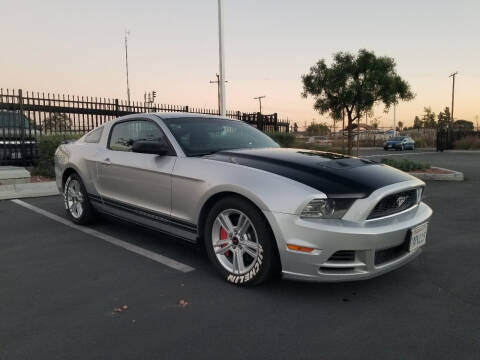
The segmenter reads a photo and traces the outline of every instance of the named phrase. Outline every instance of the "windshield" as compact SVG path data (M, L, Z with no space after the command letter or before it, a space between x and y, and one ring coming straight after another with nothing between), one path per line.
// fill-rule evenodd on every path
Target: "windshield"
M393 141L402 141L406 138L404 137L394 137L390 140Z
M279 147L279 145L266 135L253 127L245 123L240 121L217 118L196 117L190 118L179 118L165 119L164 121L187 156L198 156L213 153L222 150L248 148L260 148Z

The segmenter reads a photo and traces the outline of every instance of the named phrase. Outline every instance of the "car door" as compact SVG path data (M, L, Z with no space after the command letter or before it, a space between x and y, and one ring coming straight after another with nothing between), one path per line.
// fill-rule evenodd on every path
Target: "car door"
M141 118L134 118L117 122L111 127L106 149L100 156L97 162L97 179L96 184L97 190L102 200L104 210L112 214L127 218L137 222L163 230L169 230L169 219L171 211L171 176L176 159L176 154L161 128L152 120ZM132 152L132 143L138 140L162 141L166 143L171 150L167 155L148 154Z

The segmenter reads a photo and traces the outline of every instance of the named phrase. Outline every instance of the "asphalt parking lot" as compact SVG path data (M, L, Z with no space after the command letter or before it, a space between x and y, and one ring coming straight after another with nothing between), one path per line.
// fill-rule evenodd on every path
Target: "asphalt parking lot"
M195 246L127 224L105 219L94 225L93 229L125 243L113 243L71 227L12 201L0 201L0 359L210 359L214 358L249 359L478 359L480 351L480 223L478 213L480 206L480 153L438 153L418 150L415 154L391 152L387 156L404 156L465 172L466 181L462 182L429 182L425 200L434 210L424 253L407 266L386 275L367 281L344 283L307 283L276 280L257 288L237 288L221 280ZM28 204L63 218L63 204L60 196L23 200ZM193 271L181 271L144 254L157 254L189 267ZM366 149L361 155L380 160L386 152ZM126 243L146 251L135 253L117 245Z

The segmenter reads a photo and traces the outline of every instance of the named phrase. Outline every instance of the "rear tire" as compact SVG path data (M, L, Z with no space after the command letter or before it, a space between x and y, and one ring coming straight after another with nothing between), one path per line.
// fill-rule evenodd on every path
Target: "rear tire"
M73 222L80 225L85 225L94 221L95 217L95 212L89 201L86 189L80 177L77 173L72 173L66 180L64 188L64 200L67 217Z
M222 277L228 282L238 285L257 285L266 281L280 270L280 262L275 239L270 229L268 222L260 211L248 201L239 197L232 196L221 199L213 206L207 217L204 236L205 248L209 259Z

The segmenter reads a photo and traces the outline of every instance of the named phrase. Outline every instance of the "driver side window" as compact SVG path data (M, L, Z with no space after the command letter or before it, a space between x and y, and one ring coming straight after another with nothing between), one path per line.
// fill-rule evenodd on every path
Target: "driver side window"
M157 141L162 141L168 143L163 132L156 124L151 121L145 120L132 120L120 122L114 125L111 131L108 147L109 149L117 151L131 151L133 143L140 140Z

